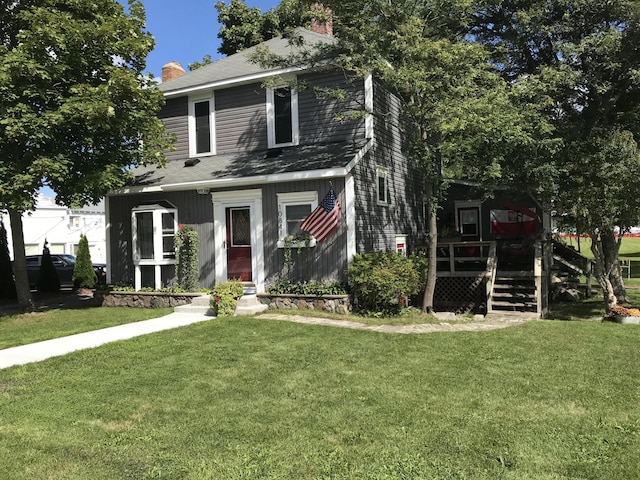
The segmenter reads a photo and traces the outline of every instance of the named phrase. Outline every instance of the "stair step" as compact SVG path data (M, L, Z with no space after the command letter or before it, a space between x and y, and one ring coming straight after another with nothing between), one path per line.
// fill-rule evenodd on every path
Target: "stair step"
M257 295L253 294L248 295L243 295L239 300L236 308L235 315L252 315L263 311L268 309L268 305L263 304L258 300Z

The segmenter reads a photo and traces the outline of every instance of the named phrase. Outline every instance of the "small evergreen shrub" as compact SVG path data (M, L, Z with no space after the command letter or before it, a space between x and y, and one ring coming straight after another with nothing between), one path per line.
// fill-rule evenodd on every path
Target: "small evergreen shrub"
M180 225L175 237L176 263L176 276L175 281L178 287L186 291L197 291L199 284L198 257L199 241L197 231L191 226Z
M58 274L53 265L49 249L47 246L47 242L45 239L45 244L42 255L40 268L37 280L37 290L40 292L56 292L60 290L60 284Z
M243 295L243 285L241 281L237 280L229 280L229 281L217 284L212 291L210 301L210 308L212 309L216 316L230 316L234 314L238 299Z
M8 243L7 232L3 222L0 219L0 298L7 299L13 299L17 298L16 288L11 260L8 247Z
M387 314L397 314L402 310L399 299L406 299L410 295L420 292L423 276L418 267L418 260L413 257L407 257L394 252L375 252L355 255L347 270L347 275L351 292L359 309L374 312L383 312Z
M95 287L96 281L96 276L91 259L88 240L84 234L81 234L74 268L72 276L73 285L77 288L83 287L87 288L91 288Z

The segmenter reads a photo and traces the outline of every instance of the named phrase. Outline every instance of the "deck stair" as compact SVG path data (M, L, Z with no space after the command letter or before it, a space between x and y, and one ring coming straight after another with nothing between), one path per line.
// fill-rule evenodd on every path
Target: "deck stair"
M492 313L525 312L538 313L538 303L535 279L532 272L522 271L498 271L495 278L493 286L491 306L492 306Z

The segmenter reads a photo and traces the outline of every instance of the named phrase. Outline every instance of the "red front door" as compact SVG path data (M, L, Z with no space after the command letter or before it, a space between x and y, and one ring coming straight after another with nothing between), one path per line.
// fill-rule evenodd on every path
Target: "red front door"
M226 234L227 256L227 279L239 279L244 282L252 282L252 276L251 234L250 215L250 207L234 207L230 208L226 208Z

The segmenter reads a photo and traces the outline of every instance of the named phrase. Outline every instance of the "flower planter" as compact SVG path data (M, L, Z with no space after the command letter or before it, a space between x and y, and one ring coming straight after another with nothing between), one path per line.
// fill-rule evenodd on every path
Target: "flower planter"
M624 324L640 324L640 317L634 316L625 316L617 315L613 317L615 322L617 323Z

